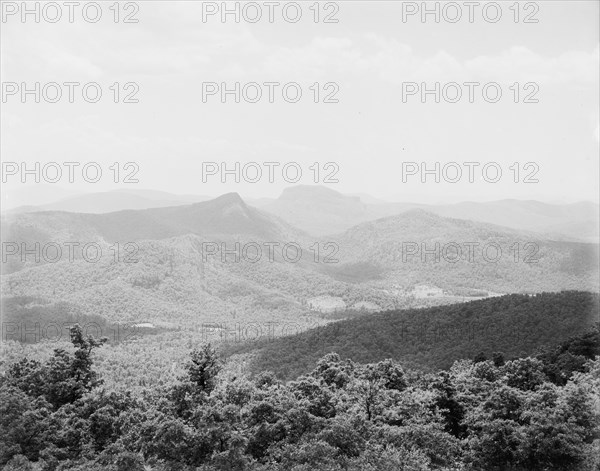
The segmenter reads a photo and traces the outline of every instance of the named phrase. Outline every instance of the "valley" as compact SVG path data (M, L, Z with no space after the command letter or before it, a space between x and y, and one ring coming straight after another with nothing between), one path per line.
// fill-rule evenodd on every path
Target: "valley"
M292 322L305 326L344 311L374 312L384 310L433 306L503 294L569 290L598 291L598 244L544 238L539 234L481 222L444 217L418 208L361 223L335 235L318 237L309 235L305 226L296 227L271 214L247 204L236 194L228 194L209 201L180 206L97 214L58 212L36 212L4 215L2 296L8 298L33 295L50 303L67 302L85 315L99 315L111 322L151 322L155 325L192 331L207 322ZM103 255L92 261L81 256L49 261L30 253L35 244L95 244ZM115 258L115 243L128 248Z

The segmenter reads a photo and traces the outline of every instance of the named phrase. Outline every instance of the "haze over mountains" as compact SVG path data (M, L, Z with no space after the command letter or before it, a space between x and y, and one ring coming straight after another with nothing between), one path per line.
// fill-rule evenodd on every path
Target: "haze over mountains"
M598 244L553 240L541 234L473 221L444 217L419 208L360 223L334 236L309 236L304 230L309 213L302 200L285 195L277 204L292 206L297 202L299 228L264 210L247 205L238 194L230 193L209 201L169 207L90 214L55 211L5 214L3 218L4 242L12 243L12 249L38 244L93 243L102 249L102 258L90 263L78 252L73 260L36 260L33 255L3 253L3 296L35 296L51 302L68 302L87 315L100 315L112 321L149 321L171 325L196 325L224 320L309 322L320 315L347 309L369 311L441 304L505 293L552 291L571 289L598 291ZM313 206L313 213L333 214L343 206L358 219L368 216L370 209L356 198L323 191L316 196L328 199L325 206ZM283 246L293 243L301 250L286 251ZM240 253L237 243L249 250ZM492 250L486 254L482 249L491 246ZM321 224L327 221L317 214ZM471 254L466 244L474 248Z
M521 230L540 232L552 237L560 237L593 242L598 241L599 231L599 204L586 202L563 205L551 204L534 201L506 200L487 202L467 202L445 205L431 205L412 203L377 203L367 197L347 196L325 187L297 186L285 190L277 200L263 203L259 207L273 213L314 235L322 235L333 234L344 231L357 224L383 217L398 214L409 209L419 208L442 216L484 222Z
M398 214L410 209L420 208L441 216L489 223L525 231L538 232L548 238L592 242L596 242L600 236L599 223L600 206L591 202L564 204L553 204L530 200L509 199L487 202L466 202L444 205L432 205L409 202L386 202L367 195L345 195L325 186L300 185L288 188L276 199L270 198L247 199L245 203L275 215L292 225L314 236L320 236L340 233L360 223ZM8 206L10 213L45 211L62 211L97 214L128 210L146 209L187 205L212 199L202 195L178 195L159 191L130 189L66 196L59 191L54 194L55 202L47 188L39 191L49 203L41 205ZM17 195L20 200L28 201L23 195Z
M526 291L539 291L553 289L567 289L562 280L555 284L562 275L582 277L592 276L597 267L598 253L597 244L562 241L552 241L533 233L490 224L444 217L419 209L413 209L400 214L360 224L351 228L339 237L332 238L339 244L339 260L351 260L377 267L384 273L388 284L392 280L399 284L404 284L409 280L417 284L428 279L435 286L446 289L457 289L461 284L465 288L482 288L489 291L510 292L518 291L517 286ZM330 267L343 273L344 263ZM580 278L584 285L591 286Z
M273 217L247 205L237 193L229 193L206 202L182 205L136 210L125 210L100 214L76 213L61 211L48 211L17 214L10 215L7 219L14 223L8 227L7 236L12 237L10 230L26 224L37 232L43 232L49 241L61 234L77 238L92 236L106 242L131 242L148 239L163 239L187 234L208 235L220 234L235 235L243 235L266 238L282 238L281 230L288 225ZM290 227L288 231L295 231Z
M131 209L145 209L189 204L209 200L209 196L193 195L178 195L166 192L154 190L122 189L104 192L85 193L81 194L53 188L49 185L37 185L33 188L3 195L4 203L9 212L60 211L87 213L105 213ZM44 204L38 204L40 200L50 201Z

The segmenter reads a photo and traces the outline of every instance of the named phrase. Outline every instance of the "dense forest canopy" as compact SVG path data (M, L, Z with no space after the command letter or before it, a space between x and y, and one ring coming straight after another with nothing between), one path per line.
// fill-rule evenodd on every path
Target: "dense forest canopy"
M335 351L341 356L362 363L376 362L386 358L401 359L404 364L432 370L449 368L456 360L473 357L482 351L489 358L496 350L515 358L535 354L538 349L557 344L592 328L599 320L599 298L597 294L577 291L567 291L558 293L542 293L530 296L515 294L432 308L396 310L355 317L280 339L266 339L252 343L233 343L225 347L226 354L252 353L253 358L250 364L254 371L273 371L282 379L292 379L313 369L320 357Z
M45 362L25 357L9 365L0 379L0 462L4 470L77 470L81 471L204 470L302 471L367 470L598 470L600 465L600 332L598 327L539 353L537 357L506 359L502 352L456 361L447 371L425 372L404 368L401 363L388 359L366 365L343 359L333 352L322 357L311 372L285 384L268 371L251 378L229 372L215 349L208 344L190 352L183 375L169 385L136 393L106 389L93 366L94 353L106 340L84 336L78 324L70 330L72 348L58 349Z

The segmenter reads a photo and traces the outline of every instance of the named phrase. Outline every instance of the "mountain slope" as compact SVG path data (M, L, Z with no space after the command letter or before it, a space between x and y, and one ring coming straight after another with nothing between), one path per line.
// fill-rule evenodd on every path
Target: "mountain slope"
M419 208L441 216L494 224L520 230L538 232L546 238L558 238L592 242L597 242L599 234L599 204L585 202L565 205L551 204L534 201L508 200L485 202L467 202L444 205L432 205L412 203L395 203L378 201L368 196L347 196L329 188L318 186L297 186L285 189L278 199L260 204L261 208L314 235L327 235L342 232L360 223L398 214L408 210Z
M271 216L245 204L237 193L230 193L209 201L180 206L134 210L127 210L103 214L88 214L50 211L8 215L3 218L6 229L6 240L12 240L27 231L36 231L40 234L45 234L48 239L68 237L94 237L109 242L131 242L147 239L156 240L190 234L204 235L223 234L262 237L276 237L282 232L300 234L300 232Z
M339 264L323 266L323 271L334 277L358 271L364 273L368 266L375 275L372 284L382 289L405 290L420 284L457 292L457 288L480 289L499 293L514 292L558 291L565 289L582 289L594 291L598 289L598 244L552 241L541 238L538 234L519 231L504 227L459 219L446 218L418 209L392 216L360 224L339 235L328 238L337 243Z
M133 210L185 205L210 200L208 196L194 195L178 195L166 192L154 190L124 189L110 191L72 195L54 201L50 193L46 199L51 202L44 204L21 206L15 206L12 202L7 213L18 213L48 211L61 211L96 214L114 212L125 210ZM18 192L13 196L17 201L20 196ZM13 192L8 192L7 197L12 196Z
M559 293L543 293L532 296L522 295L511 295L459 304L431 308L383 312L338 322L295 335L249 345L228 345L228 353L254 353L251 368L256 372L271 370L287 380L314 369L317 360L328 352L336 352L343 358L349 358L358 362L377 362L388 357L413 366L432 368L447 368L457 359L470 358L483 351L489 358L493 352L502 352L507 358L534 354L538 348L556 344L593 327L599 320L599 298L597 294L571 291Z
M261 208L301 228L310 234L319 235L330 234L343 231L354 224L373 218L373 214L368 205L362 203L359 197L346 196L328 188L320 186L307 186L301 185L285 189L279 198L264 205Z
M467 219L547 234L556 237L566 237L593 242L598 240L599 231L598 226L599 208L597 204L586 202L561 205L544 203L536 201L503 200L483 203L465 202L452 205L444 205L430 208L430 211L443 216L463 219Z
M377 311L418 306L430 306L507 293L526 293L572 289L598 291L598 245L544 240L533 234L493 225L443 217L418 209L360 224L343 233L318 240L310 237L274 216L246 205L237 194L228 194L214 200L185 206L99 214L44 212L8 216L4 239L32 248L34 243L96 242L104 255L97 261L85 260L81 254L70 261L64 257L56 263L13 255L3 265L2 296L36 296L52 302L63 301L74 304L86 315L98 314L109 320L145 321L198 327L202 322L220 322L224 319L284 321L299 319L306 323L320 316L340 318L345 310ZM259 261L240 259L236 244L252 243L262 250ZM297 242L303 251L299 260L292 260L283 253L282 244ZM206 251L205 242L213 242L237 253L238 257ZM278 243L271 258L265 245L269 243ZM464 248L467 243L476 248L473 257ZM407 254L407 244L421 253ZM452 251L457 247L464 250L459 257ZM499 248L501 257L490 261Z
M271 215L246 205L237 194L228 194L211 201L184 206L93 215L61 212L43 212L7 216L5 240L33 247L34 243L96 242L104 252L100 260L91 262L77 256L72 260L38 263L29 255L24 262L19 255L10 256L3 266L2 295L7 296L36 296L52 302L63 301L75 304L87 315L98 314L109 320L145 321L198 327L202 322L220 322L224 319L284 321L299 319L305 324L319 316L341 317L346 309L369 311L444 304L475 297L486 297L500 294L578 289L594 291L598 289L598 245L543 240L536 235L492 225L443 217L418 209L358 225L341 234L316 240ZM224 243L229 251L238 243L253 243L263 250L258 262L207 252L204 242ZM478 248L472 261L466 251L457 260L451 250L436 258L420 254L406 256L406 242L420 250L473 245ZM295 241L302 249L301 258L292 261L282 253L282 244ZM502 250L500 260L485 259L482 249L488 246ZM278 243L272 260L264 244ZM115 242L119 242L119 253L115 255ZM533 256L537 259L531 263L525 259Z

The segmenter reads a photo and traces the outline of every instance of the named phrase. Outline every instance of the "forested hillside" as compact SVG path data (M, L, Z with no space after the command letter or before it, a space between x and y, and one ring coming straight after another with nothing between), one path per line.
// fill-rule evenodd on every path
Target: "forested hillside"
M360 267L366 264L377 269L377 278L384 281L374 281L373 285L386 289L422 284L435 286L451 292L458 292L460 288L481 289L499 293L526 293L580 289L594 291L598 290L598 244L557 241L544 239L533 233L485 223L443 217L418 209L360 224L333 238L339 246L339 264L328 269L332 275L362 272Z
M86 316L99 315L110 322L151 322L171 328L195 329L204 322L297 322L306 326L320 316L346 310L376 311L429 306L462 301L466 297L484 297L507 293L527 293L573 289L594 291L598 290L598 244L590 244L536 239L532 234L482 223L446 218L419 209L358 225L332 238L314 239L273 216L248 206L234 193L210 201L184 206L102 214L42 212L6 216L6 240L10 247L3 247L3 298L34 296L48 303L68 302ZM53 261L30 252L45 244L62 249L63 257ZM287 243L298 244L301 256L296 260L285 257L283 248ZM83 256L82 246L93 244L102 255L91 261ZM260 250L259 260L247 260L241 247L251 247L250 258ZM72 260L65 244L78 244ZM271 257L267 244L276 245ZM205 244L219 250L212 254Z
M495 352L501 352L509 358L534 354L538 349L564 341L572 336L581 334L599 321L599 298L597 294L569 291L558 293L544 293L533 295L510 295L438 307L384 312L361 316L327 325L288 337L247 344L229 345L228 353L254 353L251 368L258 372L266 370L274 371L279 377L290 379L312 370L319 358L330 352L337 352L341 357L360 362L373 362L391 358L411 365L436 369L449 367L455 360L473 357L482 351L488 358Z
M111 343L116 344L123 341L136 339L142 336L164 333L166 329L147 323L127 323L111 322L98 315L83 314L78 306L68 302L51 302L42 298L23 296L24 297L3 298L1 302L3 329L3 341L11 340L27 344L35 344L44 340L57 342L68 338L68 329L75 324L83 325L86 332L99 336L106 336Z
M334 352L320 359L312 372L286 384L278 381L272 373L264 372L252 380L229 371L210 344L192 351L181 377L164 386L136 393L105 388L94 367L94 353L105 341L84 336L78 325L70 329L72 347L57 350L45 361L25 357L9 366L0 379L0 463L5 471L313 471L542 470L595 471L600 465L600 368L597 330L558 346L540 358L527 357L506 361L499 353L491 360L459 360L448 370L426 374L406 369L402 363L387 359L367 365L343 360ZM564 362L566 354L576 361Z

